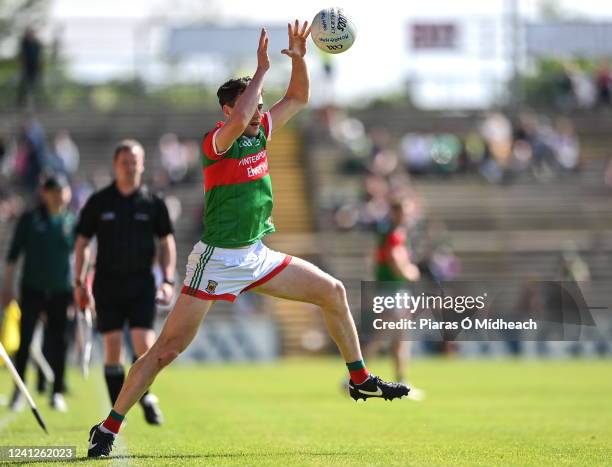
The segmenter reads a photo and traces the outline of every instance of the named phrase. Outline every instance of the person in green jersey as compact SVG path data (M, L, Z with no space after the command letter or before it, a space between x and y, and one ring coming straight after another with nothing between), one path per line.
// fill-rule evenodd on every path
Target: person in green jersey
M420 273L418 266L412 261L412 252L408 245L408 225L410 220L411 202L409 198L401 196L391 200L390 211L388 221L379 227L374 260L375 264L375 280L381 282L393 282L399 290L407 291L412 283L419 281ZM390 341L390 355L392 359L397 381L405 382L405 370L410 354L410 342L397 331L393 331ZM386 342L382 339L373 338L364 348L364 356L371 357L378 353ZM424 398L424 392L412 386L408 398L415 400L420 400ZM401 313L398 309L395 313Z
M14 299L14 275L19 257L24 257L20 283L20 297L19 302L22 312L20 324L20 345L15 358L15 366L19 374L24 377L35 327L42 314L46 316L45 344L48 349L46 355L54 374L54 380L51 397L51 407L60 411L67 411L67 406L63 396L65 389L64 379L66 355L68 343L67 327L68 323L67 310L72 301L72 277L70 265L70 258L75 239L76 217L66 209L71 199L71 191L67 179L61 175L51 175L43 179L41 186L41 203L33 209L26 211L18 221L8 253L4 275L4 282L0 306L5 307ZM23 404L20 392L16 387L11 405L12 409L19 409Z
M349 387L350 394L355 400L373 397L392 399L408 395L409 389L406 385L386 382L368 372L363 361L355 325L348 306L345 288L341 282L304 260L270 250L261 242L261 238L275 229L271 217L273 203L272 188L267 159L267 145L276 130L282 127L307 104L309 96L309 77L305 59L307 39L310 33L307 22L288 24L289 46L281 52L291 60L292 70L289 85L284 97L270 108L269 112L263 112L262 90L266 74L270 67L267 32L262 28L257 51L258 66L253 77L229 80L220 87L217 94L225 119L204 136L202 145L205 195L204 234L189 256L186 275L182 292L153 347L132 366L112 411L104 422L93 426L90 432L88 457L109 456L116 435L126 414L151 384L159 372L176 358L192 341L209 309L216 300L233 301L237 295L246 290L281 298L306 302L320 306L329 332L337 345L347 365L351 380Z

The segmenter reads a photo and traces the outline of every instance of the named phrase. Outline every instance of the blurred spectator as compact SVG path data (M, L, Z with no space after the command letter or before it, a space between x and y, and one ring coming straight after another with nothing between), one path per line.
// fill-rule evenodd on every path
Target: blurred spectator
M459 259L454 252L451 243L451 237L445 225L440 221L430 221L421 211L417 218L417 222L412 228L410 237L413 249L416 253L416 258L424 278L435 281L448 281L457 277L461 270L461 264Z
M558 166L556 155L554 151L555 137L555 131L547 120L539 120L534 115L535 123L534 131L532 135L531 144L533 155L533 161L532 165L533 173L537 180L544 182L551 180L554 176Z
M482 165L481 172L484 177L492 183L499 183L505 180L510 162L511 158L512 144L512 126L508 118L504 115L498 112L487 114L480 127L480 133L487 147L487 152L489 156Z
M348 117L343 111L337 110L330 115L329 125L330 135L337 141L345 145L356 155L366 155L371 152L372 142L366 133L364 124L356 118Z
M64 173L70 177L74 176L78 169L80 161L80 154L78 148L67 130L61 130L56 133L54 140L54 154L58 165L57 170Z
M344 230L352 230L358 223L360 219L360 215L359 208L352 204L344 204L339 207L334 214L334 220L335 224L339 229Z
M390 205L387 198L377 197L379 198L373 198L367 201L363 207L361 218L361 221L368 226L372 226L376 225L385 219L389 214Z
M391 136L389 130L383 127L375 127L369 131L369 137L371 144L371 151L373 155L374 155L389 148L391 144Z
M612 189L612 158L610 158L606 166L604 173L604 182L606 186L610 189Z
M94 187L92 183L85 179L79 177L73 180L72 185L72 190L73 194L71 202L69 209L73 212L79 212L89 197L94 191Z
M485 141L478 132L472 131L465 137L464 144L465 158L466 156L465 168L468 170L480 166L484 161L487 156L487 147Z
M384 199L388 197L389 193L389 184L385 176L379 174L373 173L365 178L365 190L367 198L380 199Z
M612 73L607 63L606 62L602 62L596 72L596 78L595 78L597 94L597 104L601 106L610 106L612 103Z
M172 133L167 133L162 135L159 141L160 160L162 167L172 184L178 182L186 175L187 169L186 161L183 160L183 155L180 142L176 134Z
M8 152L9 138L7 132L2 129L0 129L0 167L2 167L4 163L5 159L5 155L6 156Z
M166 133L159 139L159 155L163 173L156 176L157 180L157 187L162 188L168 184L173 184L182 182L186 180L195 166L197 166L198 146L196 142L192 140L181 142L176 134L172 133Z
M452 134L439 134L434 138L431 150L431 157L434 163L435 163L436 171L442 173L452 173L458 170L460 161L460 157L462 150L462 144L458 137Z
M164 200L166 204L171 222L174 224L177 223L182 213L182 204L180 199L176 196L172 195L167 195Z
M484 121L481 123L480 132L488 147L491 154L497 163L503 167L507 166L510 158L512 142L512 126L509 119L504 114L497 112L486 114Z
M579 146L577 140L573 134L573 128L569 121L559 123L554 129L547 120L538 116L531 112L524 112L519 115L514 132L515 138L513 152L515 174L531 167L532 174L539 181L546 182L553 178L563 166L561 160L567 165L567 170L575 170L579 161ZM560 149L564 154L559 154Z
M17 93L17 101L19 106L32 105L40 83L43 69L43 48L32 27L27 27L20 43L19 58L21 73Z
M398 158L395 152L387 149L388 150L380 150L375 153L372 159L370 168L373 173L379 175L383 176L387 176L394 172L398 165Z
M20 215L23 209L23 200L18 194L14 193L10 178L13 174L14 158L15 149L10 146L13 146L8 133L5 129L0 128L0 222L6 222L16 218Z
M575 242L568 242L563 245L560 261L560 280L570 282L585 283L590 281L591 277L590 269L587 262L582 258L578 250L578 247Z
M590 73L573 64L572 65L572 71L570 76L574 95L575 103L578 108L589 109L593 107L596 101L597 97L596 87L594 82Z
M580 145L577 137L575 134L572 122L566 118L559 118L556 122L555 132L552 136L552 140L553 148L555 152L557 160L561 168L569 172L574 171L579 169L581 161Z
M40 176L47 167L49 162L45 131L41 123L37 121L34 117L28 117L23 122L21 128L17 146L17 152L15 162L15 170L16 174L21 181L29 190L34 191L38 185Z
M431 150L432 138L427 135L423 135L412 133L408 133L401 139L400 146L400 150L405 164L411 174L424 174L429 172L432 166L431 155Z
M0 175L0 222L8 222L20 216L24 208L24 201L21 196L13 192L10 188L10 182L4 176Z
M576 100L574 90L574 84L572 78L575 68L574 64L570 62L564 63L556 84L557 90L556 94L557 98L556 107L565 111L569 111L576 106Z

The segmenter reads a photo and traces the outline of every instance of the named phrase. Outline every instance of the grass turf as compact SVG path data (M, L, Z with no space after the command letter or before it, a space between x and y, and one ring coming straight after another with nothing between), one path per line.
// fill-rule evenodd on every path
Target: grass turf
M612 374L608 360L537 361L479 360L424 360L416 362L412 371L413 380L428 393L425 402L372 400L356 403L340 394L340 379L343 374L343 363L336 359L287 360L271 365L243 365L173 366L154 383L154 392L159 395L167 421L163 427L150 427L145 424L139 407L134 408L117 444L114 463L134 465L236 464L245 465L530 465L600 465L612 463ZM71 373L69 383L73 393L68 399L70 412L66 414L51 412L43 398L38 401L51 433L48 437L41 433L28 409L14 416L0 407L0 445L77 445L78 462L85 463L88 429L109 410L100 369L94 369L89 381L82 381L76 373ZM387 361L371 361L369 367L385 378L391 375ZM8 394L10 386L8 373L0 369L0 393Z

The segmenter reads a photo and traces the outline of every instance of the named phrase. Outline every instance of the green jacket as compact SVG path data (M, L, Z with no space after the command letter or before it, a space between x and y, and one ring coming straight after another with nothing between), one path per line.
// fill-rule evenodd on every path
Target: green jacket
M44 292L55 293L70 292L72 280L70 257L75 243L75 216L67 210L55 216L50 215L43 205L24 213L18 221L8 253L7 262L15 263L20 255L24 254L24 262L21 279L21 285Z

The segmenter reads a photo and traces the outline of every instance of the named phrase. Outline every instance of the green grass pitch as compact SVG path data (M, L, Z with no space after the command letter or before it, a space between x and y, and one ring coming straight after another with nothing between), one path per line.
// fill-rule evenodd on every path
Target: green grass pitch
M187 464L296 466L306 465L612 465L612 362L604 360L536 361L433 359L417 360L412 371L413 380L428 393L425 402L372 400L356 403L341 394L339 388L344 366L340 359L331 359L285 360L277 364L173 366L159 377L153 388L160 398L167 422L163 427L150 427L145 424L139 407L135 407L116 445L114 465L183 465ZM90 463L85 460L88 429L108 412L109 407L100 368L94 368L90 380L84 381L74 372L70 374L69 383L73 393L68 399L70 413L62 414L50 411L44 399L37 399L52 434L44 436L27 409L15 416L0 406L0 445L77 445L80 464ZM384 377L391 377L390 366L385 360L369 361L369 367ZM0 394L10 390L9 374L0 369Z

